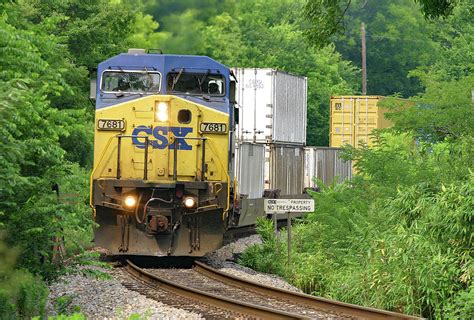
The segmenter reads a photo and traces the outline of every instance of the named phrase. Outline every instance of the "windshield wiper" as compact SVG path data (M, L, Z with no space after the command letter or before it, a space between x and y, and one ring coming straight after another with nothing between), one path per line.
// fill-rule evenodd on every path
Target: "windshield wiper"
M179 72L176 76L176 77L173 78L173 81L171 90L174 90L174 87L178 81L184 70L184 68L181 68Z
M202 93L202 85L207 78L210 73L210 71L208 68L206 75L205 73L202 79L199 79L199 77L197 77L199 88Z

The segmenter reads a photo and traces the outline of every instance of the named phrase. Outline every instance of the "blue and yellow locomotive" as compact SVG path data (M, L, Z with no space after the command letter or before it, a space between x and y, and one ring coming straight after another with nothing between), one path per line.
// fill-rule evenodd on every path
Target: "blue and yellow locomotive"
M224 234L234 210L234 191L232 173L235 83L232 79L230 69L208 57L156 54L151 54L139 49L131 49L128 53L115 56L99 64L97 74L94 155L94 165L91 177L91 203L98 226L95 231L95 243L115 254L163 256L201 256L222 246Z

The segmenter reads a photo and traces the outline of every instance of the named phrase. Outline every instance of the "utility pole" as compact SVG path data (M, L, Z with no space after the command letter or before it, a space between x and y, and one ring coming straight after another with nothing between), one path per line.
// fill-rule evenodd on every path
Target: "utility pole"
M366 57L366 36L365 25L362 21L361 26L361 32L362 52L362 94L365 95L367 94L367 78Z

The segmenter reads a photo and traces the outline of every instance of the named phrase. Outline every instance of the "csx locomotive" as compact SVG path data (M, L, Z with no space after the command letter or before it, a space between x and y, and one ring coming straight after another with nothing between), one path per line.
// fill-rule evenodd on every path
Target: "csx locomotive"
M235 84L230 69L208 57L145 53L144 49L133 49L100 63L97 69L94 156L94 165L91 177L91 203L98 226L95 231L95 243L115 254L166 256L201 256L220 247L223 242L223 235L234 212L235 189L232 174Z

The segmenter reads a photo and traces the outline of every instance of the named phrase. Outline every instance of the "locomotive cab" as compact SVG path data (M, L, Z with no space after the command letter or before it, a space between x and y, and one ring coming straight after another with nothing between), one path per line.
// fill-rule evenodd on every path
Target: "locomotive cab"
M234 123L230 69L207 57L151 54L136 50L125 54L121 54L103 62L98 67L96 87L95 137L94 146L94 167L91 176L91 203L98 226L95 231L96 245L106 248L113 254L148 255L201 256L222 246L224 232L233 209L233 180L231 170Z

